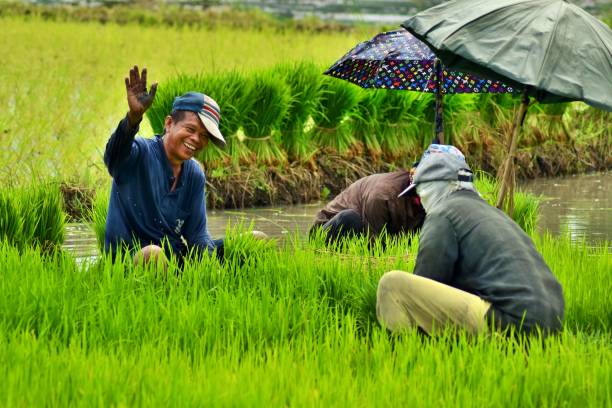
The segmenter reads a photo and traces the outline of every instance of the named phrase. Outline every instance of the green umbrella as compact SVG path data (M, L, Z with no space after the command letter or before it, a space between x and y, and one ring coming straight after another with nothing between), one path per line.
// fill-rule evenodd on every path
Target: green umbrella
M500 80L523 91L523 99L511 137L507 159L502 172L502 183L497 207L502 207L507 192L512 189L514 176L513 161L519 127L523 120L531 96L541 103L572 101L582 101L599 108L612 111L612 30L599 20L580 8L563 0L458 0L444 3L426 10L405 21L402 26L430 46L448 68ZM511 201L508 210L512 211Z

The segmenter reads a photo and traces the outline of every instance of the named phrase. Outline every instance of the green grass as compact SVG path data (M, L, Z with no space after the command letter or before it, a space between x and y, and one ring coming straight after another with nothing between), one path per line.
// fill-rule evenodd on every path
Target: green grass
M41 400L50 405L346 405L354 405L569 406L604 406L609 405L612 309L609 244L594 250L559 238L535 237L536 245L563 285L566 302L565 331L561 336L527 344L497 337L423 339L415 333L390 338L374 319L375 288L381 275L391 269L413 269L416 244L401 239L367 253L365 239L349 243L342 254L327 252L304 241L291 240L279 250L228 230L228 261L222 266L213 259L190 265L177 277L173 266L165 278L151 269L132 267L130 261L112 264L107 258L86 270L66 255L44 260L34 252L20 253L4 245L0 249L0 356L4 369L0 373L4 391L0 399L3 405L33 405Z
M90 185L107 177L102 161L102 153L108 137L128 109L123 79L134 64L148 67L150 81L162 82L179 74L196 75L237 69L247 71L271 67L281 62L311 60L318 64L329 65L349 48L369 35L364 33L319 33L290 31L278 32L271 28L235 29L224 27L208 30L189 28L122 26L114 24L51 22L33 17L27 20L20 18L0 18L3 39L0 43L0 51L6 58L0 66L0 131L8 147L0 152L2 178L25 183L33 177L54 175L61 179L70 179ZM153 132L147 120L140 128L143 135L149 135Z
M353 147L356 142L355 138L352 134L352 130L350 126L346 126L346 119L352 116L362 94L360 89L354 85L336 78L326 77L321 81L321 88L319 100L313 116L314 125L311 130L313 138L319 146L331 148L338 153L345 154Z
M288 110L280 126L281 142L290 160L308 160L314 153L314 147L312 142L305 131L305 127L315 110L319 99L322 68L311 62L301 62L290 64L280 64L274 68L275 74L289 86L291 98Z
M43 183L17 187L0 189L0 239L5 241L22 250L27 247L34 247L44 252L52 251L61 245L64 239L65 216L59 187L58 183L42 182Z
M291 96L291 90L287 84L270 71L258 72L250 78L251 83L250 92L246 97L250 102L249 107L244 114L243 128L245 135L245 143L254 154L259 163L268 164L286 163L285 152L281 149L277 140L279 136L278 132L290 106Z

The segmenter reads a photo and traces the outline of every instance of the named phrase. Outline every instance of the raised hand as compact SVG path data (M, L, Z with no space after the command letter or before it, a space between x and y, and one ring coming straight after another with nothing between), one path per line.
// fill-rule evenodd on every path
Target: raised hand
M144 114L151 105L154 99L157 87L157 83L153 83L149 91L147 91L147 72L146 68L142 68L142 73L139 73L138 66L134 66L129 73L129 78L125 78L125 84L129 109L128 116L129 120L132 125L136 125L141 121Z

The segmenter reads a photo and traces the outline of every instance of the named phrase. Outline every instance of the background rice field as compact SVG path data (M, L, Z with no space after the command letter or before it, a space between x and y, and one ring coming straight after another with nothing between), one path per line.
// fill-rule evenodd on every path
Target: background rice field
M2 36L0 51L6 59L0 67L0 134L7 148L0 151L0 174L5 182L40 177L77 178L90 184L104 175L102 153L107 139L127 110L123 80L129 68L136 63L149 68L149 78L160 82L179 74L197 74L237 68L246 71L294 60L309 60L323 64L330 63L367 35L328 33L276 32L272 30L238 30L221 27L213 30L107 25L93 23L47 22L35 19L28 21L18 18L1 18ZM142 134L152 134L145 120L141 129Z
M278 169L282 178L295 176L297 185L316 184L317 188L303 195L318 198L322 181L312 182L303 174L305 170L320 178L331 179L311 170L324 165L313 161L315 151L324 162L330 152L339 154L343 164L365 157L363 173L410 164L432 135L432 96L409 92L404 93L364 91L345 82L320 75L319 96L312 94L291 70L300 64L307 69L298 72L319 73L356 44L370 37L376 29L372 27L342 32L322 32L287 30L263 26L241 29L218 25L215 29L48 21L35 17L0 17L3 35L0 48L5 60L0 69L0 136L7 147L0 152L0 174L3 184L17 184L35 179L51 178L75 185L95 187L109 182L102 160L105 143L126 110L123 79L132 64L149 67L149 79L160 82L159 107L167 106L183 79L206 81L202 91L226 96L231 90L221 89L219 83L244 84L221 123L243 137L245 143L230 143L226 153L209 149L200 158L210 170L209 175L219 194L210 200L210 204L222 203L232 194L232 175L240 172L239 163L255 183L247 188L255 196L259 185L268 185L275 175L250 176L261 168ZM610 114L578 104L532 108L528 117L518 156L520 171L529 176L609 167L612 163L612 124ZM505 135L511 126L513 101L504 97L490 101L487 96L451 97L446 104L446 129L453 142L466 152L471 162L492 172L503 159ZM140 134L149 135L160 128L143 120ZM271 202L253 197L248 202L259 204ZM311 107L295 106L295 100L311 103ZM226 172L228 155L235 167ZM278 77L286 78L288 87L280 86ZM288 168L287 163L296 160L297 167ZM332 178L346 178L338 170ZM156 122L166 113L161 109ZM278 112L270 111L269 106L278 107ZM336 186L325 186L335 192Z

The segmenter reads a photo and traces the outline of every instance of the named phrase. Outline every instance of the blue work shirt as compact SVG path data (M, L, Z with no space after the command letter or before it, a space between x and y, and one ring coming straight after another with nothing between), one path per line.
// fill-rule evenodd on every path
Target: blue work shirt
M107 143L104 157L104 161L113 180L105 231L105 249L115 255L119 247L126 245L131 249L137 246L142 247L152 244L163 247L166 239L175 255L180 256L188 249L211 252L215 247L207 229L205 199L205 174L194 159L183 162L175 190L171 191L175 179L160 136L149 139L135 137L139 127L132 128L126 116L119 124Z

